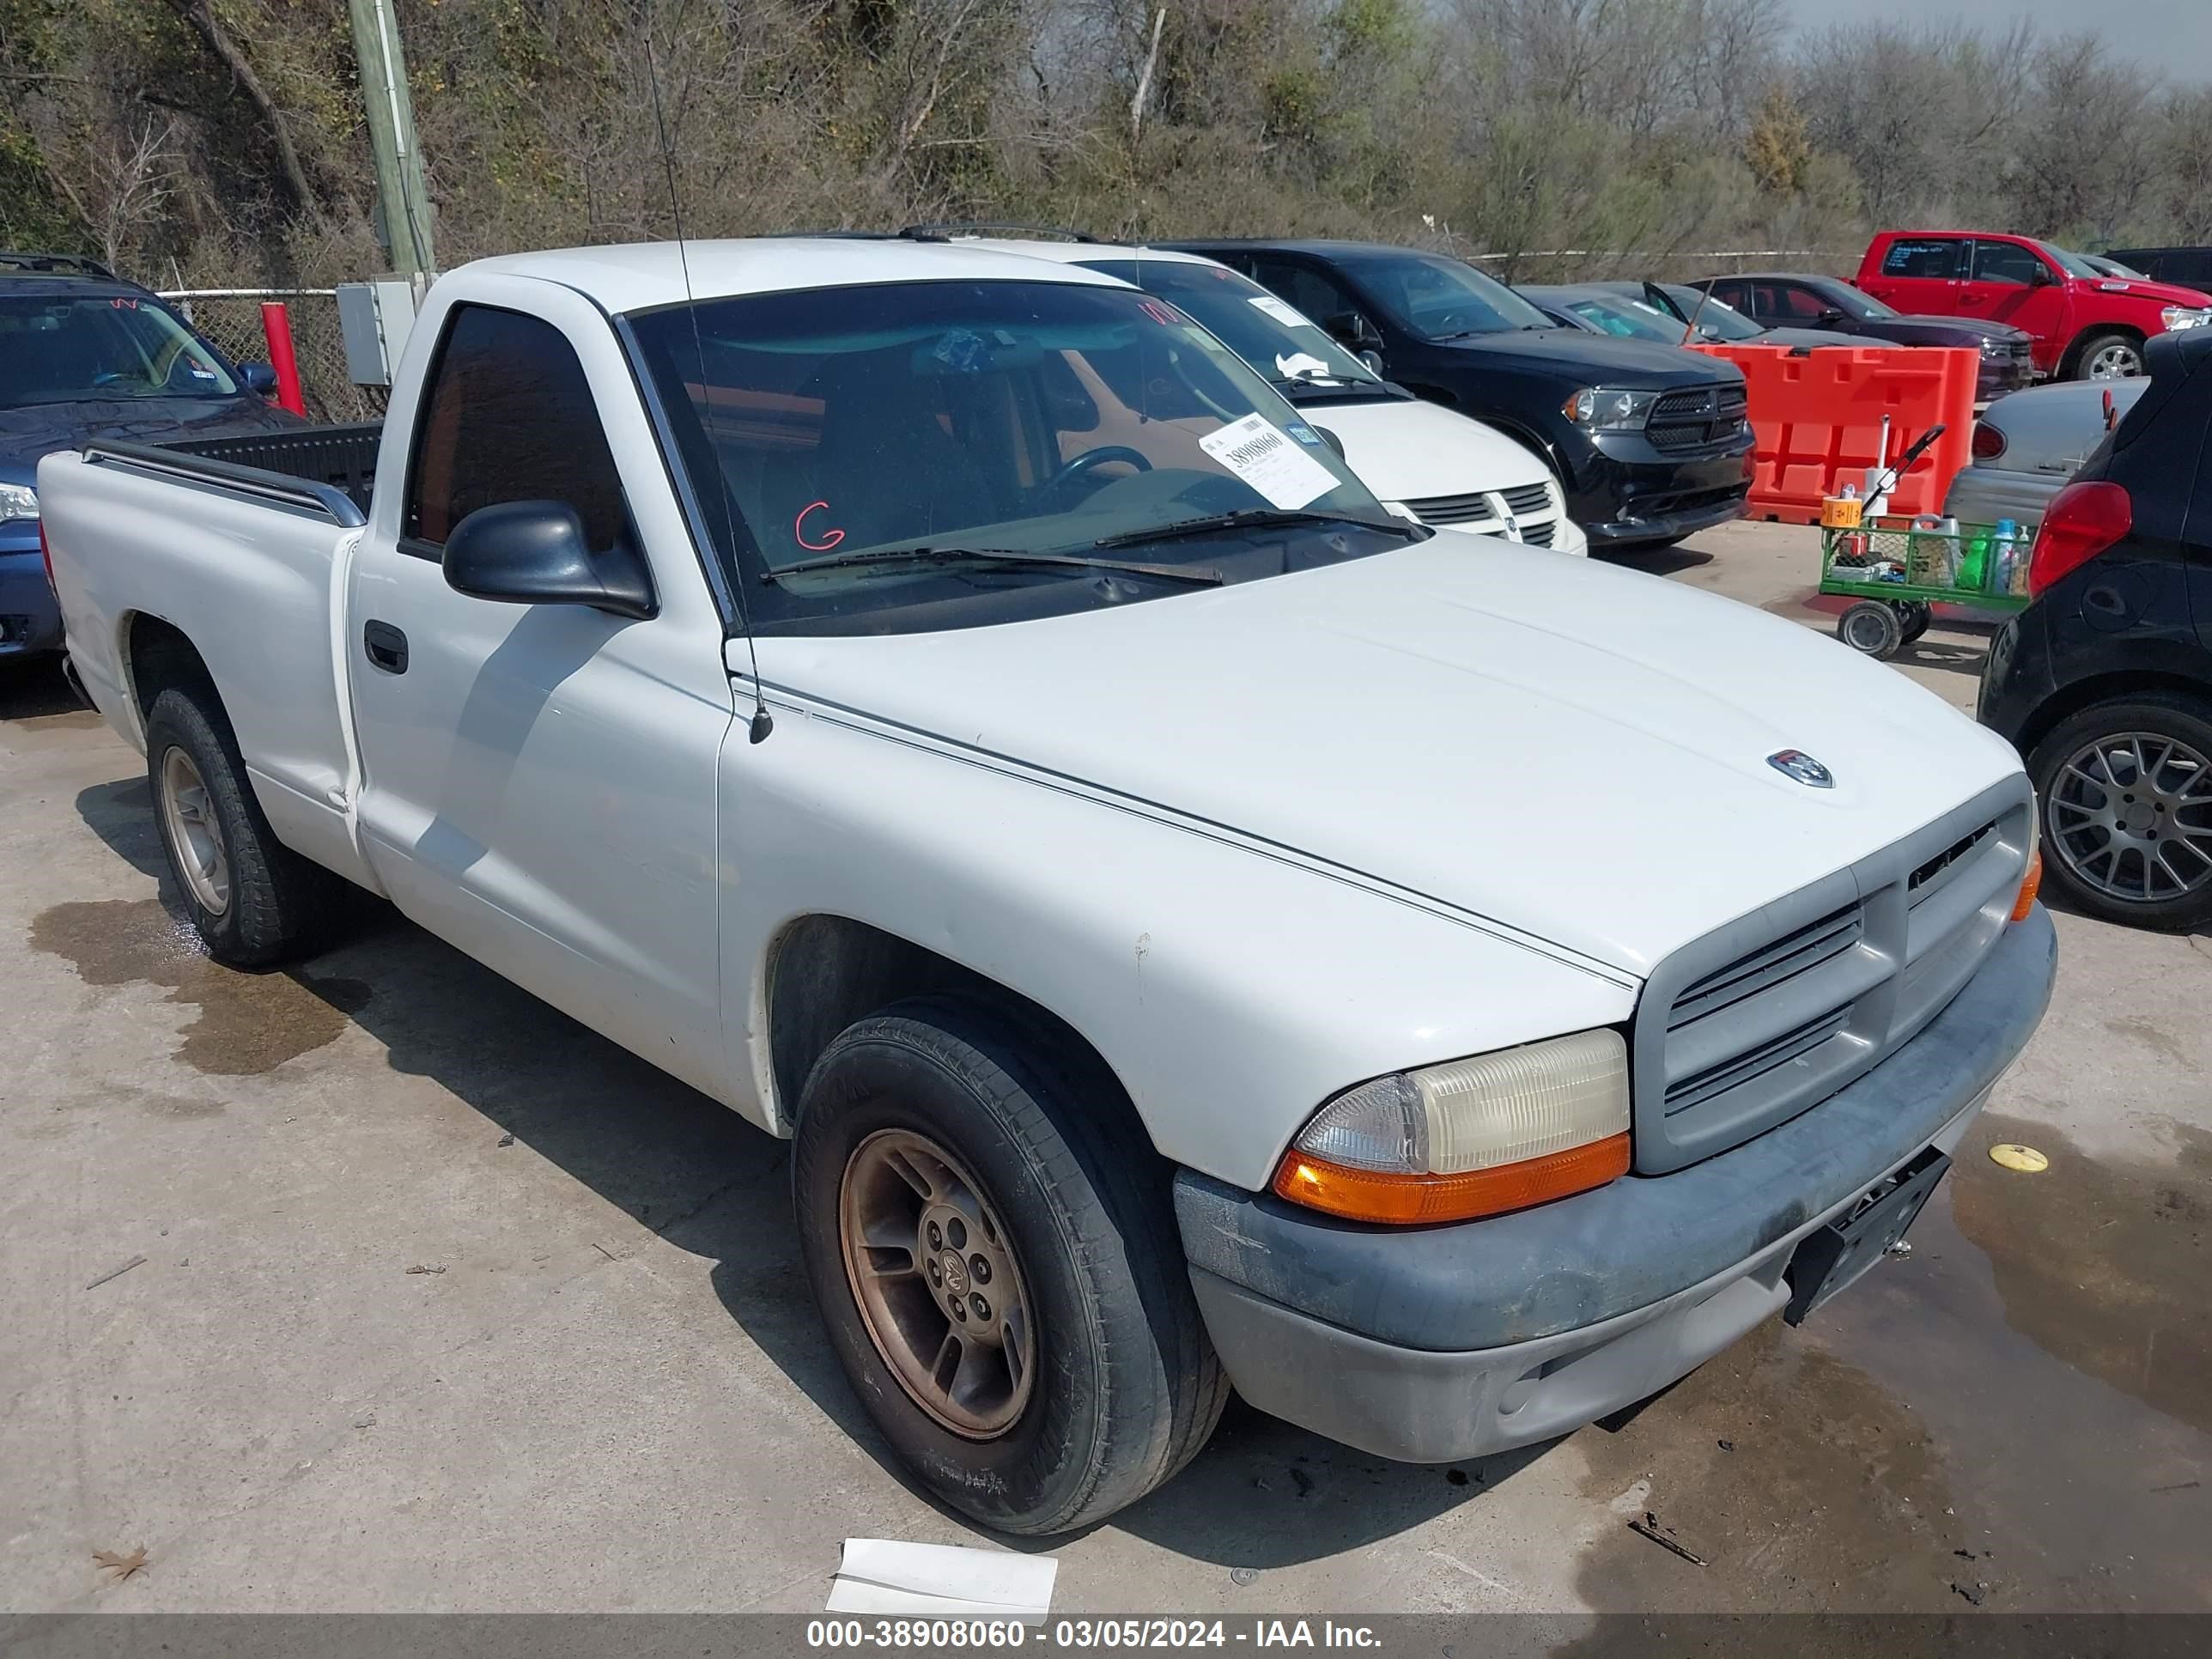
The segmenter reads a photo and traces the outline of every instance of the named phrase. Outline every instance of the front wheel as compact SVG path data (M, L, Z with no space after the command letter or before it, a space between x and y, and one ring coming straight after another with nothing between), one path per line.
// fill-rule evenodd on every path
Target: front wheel
M1012 1534L1050 1534L1091 1523L1143 1496L1177 1471L1206 1441L1225 1401L1228 1385L1198 1317L1169 1195L1169 1170L1152 1152L1116 1080L1074 1042L990 1004L933 997L900 1004L845 1030L817 1062L804 1092L792 1164L801 1254L837 1355L863 1405L903 1462L933 1496L986 1525Z
M2113 331L2094 334L2082 343L2076 353L2075 378L2088 380L2107 380L2137 377L2144 374L2143 344L2130 335Z
M2149 695L2097 704L2063 720L2038 744L2027 763L2040 805L2045 867L2053 884L2073 906L2095 917L2124 925L2179 931L2212 924L2212 708L2179 697Z

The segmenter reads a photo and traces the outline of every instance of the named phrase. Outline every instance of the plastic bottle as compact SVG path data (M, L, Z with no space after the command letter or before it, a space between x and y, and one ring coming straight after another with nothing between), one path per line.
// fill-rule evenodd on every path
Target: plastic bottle
M2010 595L2014 590L2019 557L2019 528L2015 521L2004 518L1996 523L1995 533L1995 554L1996 568L1992 585L1993 591Z

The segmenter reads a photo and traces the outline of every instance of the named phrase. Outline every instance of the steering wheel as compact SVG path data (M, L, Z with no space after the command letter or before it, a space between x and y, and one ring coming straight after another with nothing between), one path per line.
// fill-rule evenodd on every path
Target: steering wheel
M127 376L121 371L106 371L96 374L92 379L91 384L94 388L112 385L124 380Z
M1152 463L1141 453L1127 446L1107 445L1083 453L1067 462L1047 482L1045 488L1049 492L1056 492L1083 479L1098 466L1114 463L1126 464L1142 472L1152 471Z
M1428 319L1428 328L1433 335L1440 337L1468 331L1474 328L1480 320L1478 315L1473 307L1462 306L1448 308Z

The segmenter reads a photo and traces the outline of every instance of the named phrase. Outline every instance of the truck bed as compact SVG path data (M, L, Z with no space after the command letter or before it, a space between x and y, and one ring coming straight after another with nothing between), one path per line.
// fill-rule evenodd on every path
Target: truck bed
M282 842L365 884L374 884L353 844L347 813L356 775L347 715L347 652L360 649L343 628L349 552L366 522L380 426L377 422L234 435L167 445L99 441L46 459L40 466L41 503L72 656L88 692L127 740L141 741L143 717L130 665L143 620L179 631L203 659L237 737L256 795Z
M109 458L178 478L192 478L261 497L314 507L346 526L363 523L372 496L382 423L378 421L243 434L161 444L97 441L86 447L91 459Z

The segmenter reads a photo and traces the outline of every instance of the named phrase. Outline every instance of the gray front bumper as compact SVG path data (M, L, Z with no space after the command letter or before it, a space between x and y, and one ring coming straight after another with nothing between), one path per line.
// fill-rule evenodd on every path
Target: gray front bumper
M1642 1399L1680 1377L1785 1304L1787 1269L1796 1245L1931 1144L1951 1151L2041 1018L2055 974L2055 933L2041 908L2007 930L1972 980L1911 1042L1829 1099L1739 1147L1665 1176L1627 1176L1596 1191L1511 1215L1416 1231L1352 1226L1183 1171L1175 1197L1194 1289L1212 1339L1239 1392L1259 1408L1376 1455L1419 1462L1475 1456L1548 1438Z

